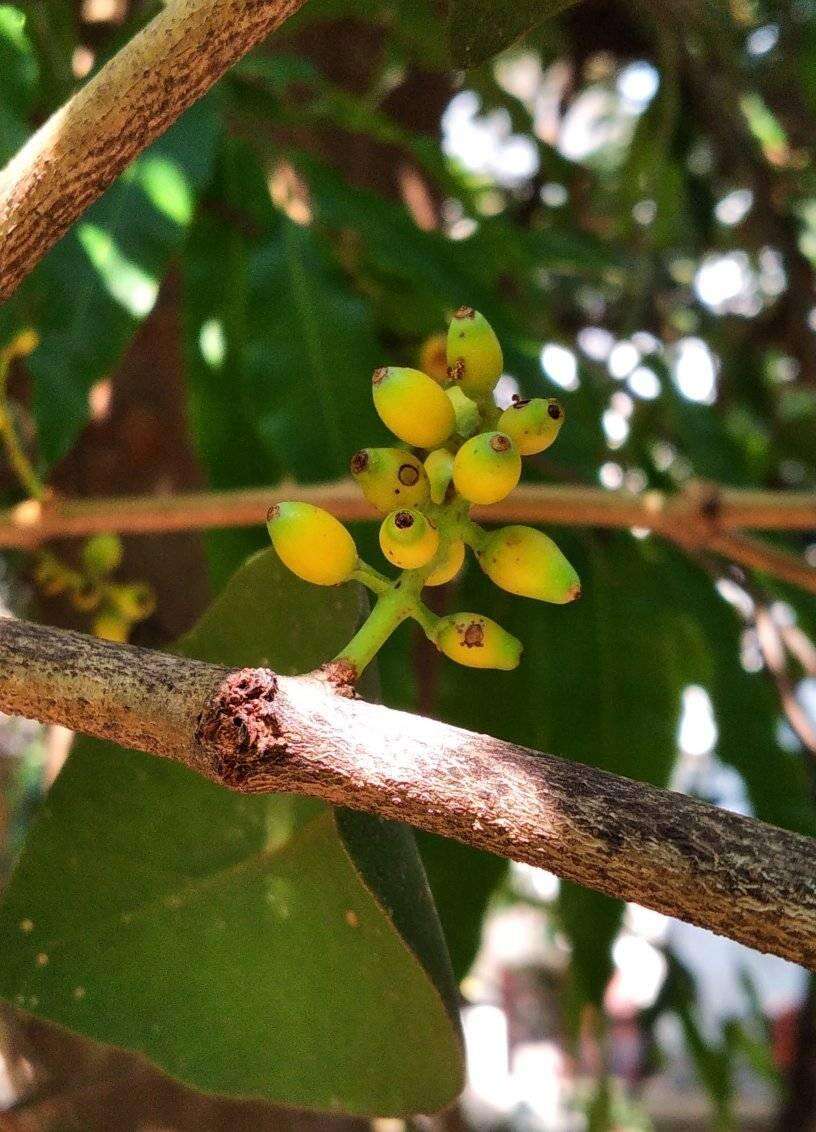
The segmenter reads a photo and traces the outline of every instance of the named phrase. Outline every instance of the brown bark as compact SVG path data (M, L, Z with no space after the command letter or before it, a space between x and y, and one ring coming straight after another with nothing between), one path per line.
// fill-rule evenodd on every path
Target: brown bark
M605 893L639 903L811 967L816 967L816 844L810 839L694 800L511 744L349 697L318 676L282 677L262 669L231 670L8 619L0 624L0 706L2 710L54 722L173 759L224 786L246 793L291 791L401 821L516 860L528 862Z
M0 174L0 300L7 299L44 254L129 163L213 85L229 67L300 7L305 0L173 0L75 95L44 124Z

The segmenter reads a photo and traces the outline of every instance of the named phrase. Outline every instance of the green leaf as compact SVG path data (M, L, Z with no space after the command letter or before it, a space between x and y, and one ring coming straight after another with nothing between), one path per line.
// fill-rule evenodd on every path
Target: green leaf
M578 0L499 0L493 4L488 0L449 0L448 39L451 56L455 66L470 67L486 61L512 44L528 31L575 4Z
M360 815L335 812L322 804L293 796L250 797L229 793L174 764L97 742L80 741L45 803L0 910L0 992L14 1003L95 1039L141 1052L168 1073L199 1089L318 1110L381 1115L434 1110L452 1101L461 1086L461 1052L453 981L425 877L409 830ZM180 648L187 655L231 665L270 664L283 673L309 669L336 651L354 628L360 603L356 587L322 590L291 578L270 550L251 558Z
M52 251L25 283L18 300L22 318L40 333L40 344L27 363L35 381L34 400L40 455L49 464L65 454L88 419L88 393L92 385L114 367L140 322L150 313L172 256L181 248L192 217L196 196L209 175L217 123L210 100L194 106L123 174Z
M386 435L374 412L370 391L370 373L382 361L367 305L348 287L321 234L311 227L302 227L272 208L263 171L251 150L242 143L226 142L219 155L217 186L225 203L216 214L204 208L193 229L184 260L184 326L190 412L195 442L211 486L223 488L273 483L287 476L300 481L331 480L346 474L352 452ZM255 533L219 536L208 539L215 582L219 585L231 560Z
M455 977L458 983L467 975L475 959L481 941L482 925L489 901L507 874L508 862L489 853L478 851L454 841L417 831L417 841L446 940Z
M25 26L25 15L15 6L0 3L0 165L4 165L24 142L29 132L27 119L32 107L38 76L38 67Z

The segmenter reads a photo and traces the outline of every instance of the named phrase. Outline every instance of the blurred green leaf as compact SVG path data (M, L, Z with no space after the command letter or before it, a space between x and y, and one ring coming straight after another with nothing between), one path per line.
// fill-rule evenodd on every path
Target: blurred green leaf
M475 66L487 60L509 46L529 30L575 4L578 0L502 0L492 3L487 0L449 0L448 17L448 40L453 64L462 67Z
M27 363L35 381L34 404L40 455L48 465L65 454L88 419L88 390L116 364L140 322L150 313L172 257L182 246L194 210L196 195L208 179L218 122L210 100L195 105L112 185L30 276L14 300L19 319L39 330L40 344Z
M28 134L28 117L35 99L38 76L38 66L26 28L26 16L18 7L0 3L0 165L4 164L24 142Z
M166 1071L199 1089L321 1110L383 1115L435 1110L453 1099L461 1086L461 1052L454 987L439 925L412 836L406 829L294 796L242 796L225 791L168 762L96 742L80 741L47 799L1 907L0 928L4 958L0 987L10 1002L94 1038L141 1052ZM338 650L355 626L360 601L356 587L322 590L292 578L270 549L247 563L180 647L186 655L232 665L270 664L283 673L308 670Z

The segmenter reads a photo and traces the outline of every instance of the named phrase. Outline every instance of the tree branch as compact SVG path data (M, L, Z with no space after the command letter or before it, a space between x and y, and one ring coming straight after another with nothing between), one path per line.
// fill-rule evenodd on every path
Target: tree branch
M292 483L210 492L108 498L28 500L0 512L0 548L32 550L51 539L77 537L108 531L133 534L160 533L257 525L264 522L270 504L285 499L306 501L320 505L344 521L373 520L377 515L351 479L331 483L307 485ZM683 527L704 525L709 530L731 531L746 528L773 530L816 530L816 492L780 492L708 488L711 494L701 501L699 491L670 495L655 490L640 494L576 485L520 485L509 497L489 507L475 507L473 515L479 521L550 523L556 525L651 529L669 536ZM710 511L712 498L715 502L714 517L702 513Z
M801 558L763 542L735 534L743 527L772 530L816 530L816 493L726 489L701 483L674 495L653 491L637 494L576 485L525 485L496 505L474 508L474 517L482 521L650 529L686 547L704 547L746 567L759 569L816 594L816 569ZM328 484L308 485L285 483L278 486L205 493L101 499L26 501L0 513L0 548L32 550L53 538L85 537L100 532L157 533L257 525L263 523L270 505L282 499L303 500L323 507L344 521L371 520L377 515L350 479Z
M0 301L7 299L47 251L129 163L211 87L228 68L301 6L304 0L173 0L37 131L0 174Z
M291 678L262 669L232 670L10 619L0 622L0 709L70 727L175 760L219 784L241 792L295 792L404 822L497 854L536 865L610 895L637 902L810 967L816 967L816 842L695 800L491 738L352 698L320 674Z

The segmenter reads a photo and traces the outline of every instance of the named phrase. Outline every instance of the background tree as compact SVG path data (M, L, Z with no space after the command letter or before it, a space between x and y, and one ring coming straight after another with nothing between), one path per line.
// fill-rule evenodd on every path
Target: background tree
M668 518L631 522L586 496L531 495L526 520L569 523L557 537L583 577L584 599L567 611L506 599L473 570L437 595L437 612L482 608L526 641L525 666L511 674L456 670L405 626L379 657L382 701L662 786L672 781L684 688L704 687L714 709L719 760L740 772L753 813L788 830L813 833L813 681L816 371L813 148L814 13L809 4L648 4L585 0L541 23L539 9L453 4L449 27L433 3L348 4L311 0L143 152L0 307L7 510L0 519L14 610L59 625L101 629L79 543L58 535L121 529L126 553L110 585L150 584L130 639L225 664L269 663L285 674L318 665L357 616L356 595L319 599L277 576L269 558L226 582L266 538L260 522L275 484L324 485L345 478L349 454L382 433L370 404L368 374L385 360L414 365L447 312L468 301L490 317L505 345L507 388L560 396L568 418L557 448L526 471L528 484L598 486L608 502L643 510L656 490L685 501ZM57 925L77 917L65 956L31 943L37 980L17 1006L143 1051L187 1083L242 1095L260 1093L282 1103L369 1113L444 1103L455 1090L454 1032L437 971L408 961L427 919L404 920L365 865L415 859L403 843L380 844L372 827L337 828L309 804L234 797L142 756L129 756L139 791L115 791L102 752L82 741L53 793L6 906L20 948L34 895ZM0 5L0 151L6 160L69 94L159 12L159 4L86 2ZM508 891L504 861L428 835L418 839L458 979L470 969L488 900ZM574 1024L599 1017L623 906L563 883L554 915L571 948L566 1001ZM226 980L218 934L258 922L259 901L291 931L272 969L292 988L287 1047L323 1032L321 1075L293 1065L266 1043L270 1003L245 980L270 964L268 934L244 950L244 979ZM666 987L726 1126L737 1036L712 1046L699 1032L693 986L677 974ZM264 1116L171 1091L166 1102L178 1123L260 1127ZM15 1043L29 1041L54 1082L77 1080L65 1069L71 1040L29 1020L14 1024ZM797 1086L781 1127L806 1127L813 1020L806 1016L792 1074ZM201 520L183 503L169 512L155 499L191 488L248 490ZM760 541L722 529L731 488L767 493L741 527L773 528ZM273 844L293 862L221 886L204 883ZM366 1085L326 1051L347 1049L381 1069ZM231 1023L196 1046L198 998ZM145 1072L115 1058L104 1065L127 1077L137 1121ZM206 892L185 921L173 902L181 879ZM355 985L360 1016L351 1026L345 1000L324 1011L342 984ZM324 908L338 901L332 930L308 916L318 883ZM390 932L399 943L378 976L370 957ZM387 986L407 988L391 1016L382 1007ZM354 533L361 547L374 545L376 526L362 521ZM44 1123L64 1112L52 1094L38 1110ZM17 950L4 978L18 979L28 956ZM398 1075L412 1044L428 1059ZM609 1092L599 1087L594 1112L602 1127ZM15 804L8 819L17 837L27 807ZM111 995L96 1001L82 964ZM128 508L98 496L147 496ZM99 1081L98 1053L86 1051L89 1076ZM348 498L332 488L326 496L342 514ZM105 1127L102 1102L85 1123ZM352 941L355 916L371 934ZM180 969L164 980L171 949ZM240 1072L224 1051L242 1049Z

